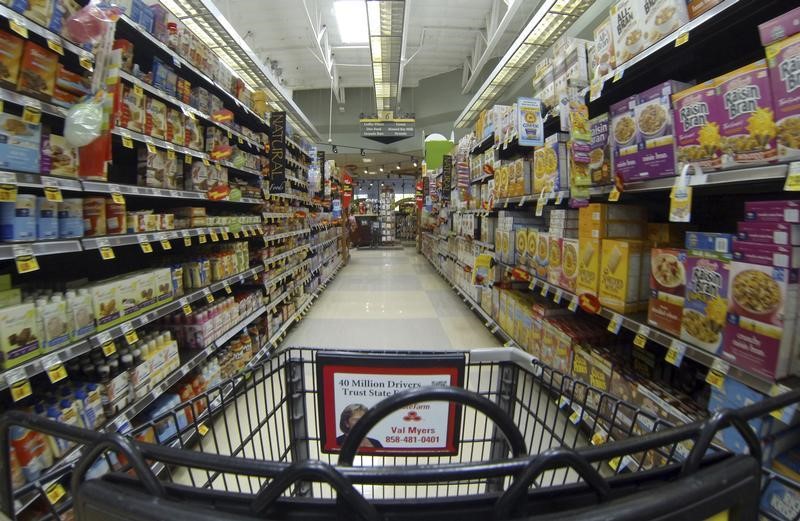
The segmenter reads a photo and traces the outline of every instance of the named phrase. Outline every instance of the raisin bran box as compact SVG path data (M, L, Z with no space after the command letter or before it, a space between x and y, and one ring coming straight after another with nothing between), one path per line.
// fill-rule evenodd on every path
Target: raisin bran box
M716 94L716 83L712 80L681 91L672 95L677 153L677 166L679 174L686 164L696 164L705 171L720 169L721 161L721 139L719 125L716 121L720 112L718 105L719 99Z
M800 159L800 33L791 37L768 46L766 52L773 101L774 117L777 128L778 160L784 161Z
M589 156L589 169L592 185L604 185L612 182L611 173L611 158L609 126L609 118L608 114L603 114L590 120L591 138Z
M690 249L687 254L686 267L686 288L684 306L681 322L681 338L686 341L713 354L718 353L724 344L724 332L728 299L728 286L730 263L728 254L715 254L709 251Z

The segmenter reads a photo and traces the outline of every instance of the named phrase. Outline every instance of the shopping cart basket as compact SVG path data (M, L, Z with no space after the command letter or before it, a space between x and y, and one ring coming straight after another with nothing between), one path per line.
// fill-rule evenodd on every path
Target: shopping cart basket
M746 422L800 402L797 390L735 411L720 411L704 421L676 425L540 364L537 360L517 349L488 349L457 353L337 352L292 348L275 353L269 360L123 434L95 432L55 423L34 415L10 411L0 418L0 447L9 447L9 428L23 428L75 442L75 453L32 482L12 490L9 450L2 450L2 511L12 517L22 501L61 484L71 493L46 507L54 519L73 509L79 520L341 519L466 521L475 519L598 520L757 519L761 484L762 442ZM748 454L733 454L715 445L715 436L724 428L735 428L747 443ZM362 414L353 425L343 410Z

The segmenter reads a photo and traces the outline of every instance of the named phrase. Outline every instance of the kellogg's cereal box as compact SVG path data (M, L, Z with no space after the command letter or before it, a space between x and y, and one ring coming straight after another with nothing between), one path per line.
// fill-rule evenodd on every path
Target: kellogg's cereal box
M730 264L730 283L725 345L721 356L737 366L771 380L786 376L789 370L797 302L797 283L790 284L790 270L735 261Z
M610 108L612 153L614 169L614 173L622 176L623 180L627 182L638 178L639 164L639 135L635 118L636 97L632 96L614 104Z
M654 44L666 36L680 28L689 21L689 16L685 0L644 0L642 7L645 15L644 24L645 29L644 36L648 43L646 45Z
M610 73L616 66L616 58L614 44L613 30L611 24L610 17L599 24L594 30L594 51L593 58L590 62L592 68L590 72L593 78L598 78Z
M800 159L800 34L796 34L790 38L773 44L766 48L767 61L777 128L778 158L782 160L793 160Z
M680 335L682 339L698 347L715 354L720 350L723 344L727 308L728 286L730 263L723 255L716 257L711 252L689 250L686 262L686 288Z
M718 91L721 107L722 167L763 163L774 161L777 157L776 137L777 131L773 115L771 90L766 61L761 60L717 78Z
M644 36L644 14L641 0L619 0L611 6L610 13L614 49L616 57L616 65L619 66L639 54L649 45Z
M655 248L651 253L650 284L650 297L648 309L648 323L672 334L680 336L686 279L686 250L667 248Z
M589 171L592 184L597 185L602 185L611 183L611 156L609 126L609 117L607 113L599 116L589 121L591 137L589 156Z
M689 85L672 81L667 81L638 94L634 111L639 135L639 168L637 174L638 179L652 179L671 176L675 175L675 155L672 111L670 99L671 94Z
M696 18L705 12L709 10L721 2L723 0L686 0L688 12L691 19L695 19Z
M576 293L578 271L579 249L579 243L578 239L568 239L562 239L562 251L561 260L562 264L559 285L562 288L572 293Z
M678 172L682 171L686 164L695 164L699 166L705 171L719 169L721 162L721 148L722 142L718 121L720 110L717 94L716 83L712 80L684 90L672 95L677 149Z

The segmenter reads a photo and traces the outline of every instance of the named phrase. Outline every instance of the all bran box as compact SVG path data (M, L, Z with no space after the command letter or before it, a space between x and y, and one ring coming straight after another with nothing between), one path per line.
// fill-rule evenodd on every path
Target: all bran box
M716 83L712 80L684 90L672 95L672 100L674 111L674 120L676 136L678 175L686 164L696 164L706 171L719 169L721 162L721 139L719 125L717 121L720 111L716 89Z
M786 39L766 47L767 62L769 69L769 76L773 100L774 117L777 127L778 159L783 161L800 159L800 33Z
M777 159L776 135L770 81L765 59L758 61L717 78L717 91L722 109L721 113L722 161L723 168L741 165L750 165L770 162Z

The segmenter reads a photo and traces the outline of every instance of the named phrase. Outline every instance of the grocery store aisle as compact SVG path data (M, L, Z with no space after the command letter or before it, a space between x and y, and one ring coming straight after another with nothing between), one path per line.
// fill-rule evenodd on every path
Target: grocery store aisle
M423 350L464 349L498 346L500 342L487 331L480 320L460 299L424 258L411 247L400 250L352 250L350 264L340 272L311 308L307 316L285 339L282 346L370 349L406 349Z

